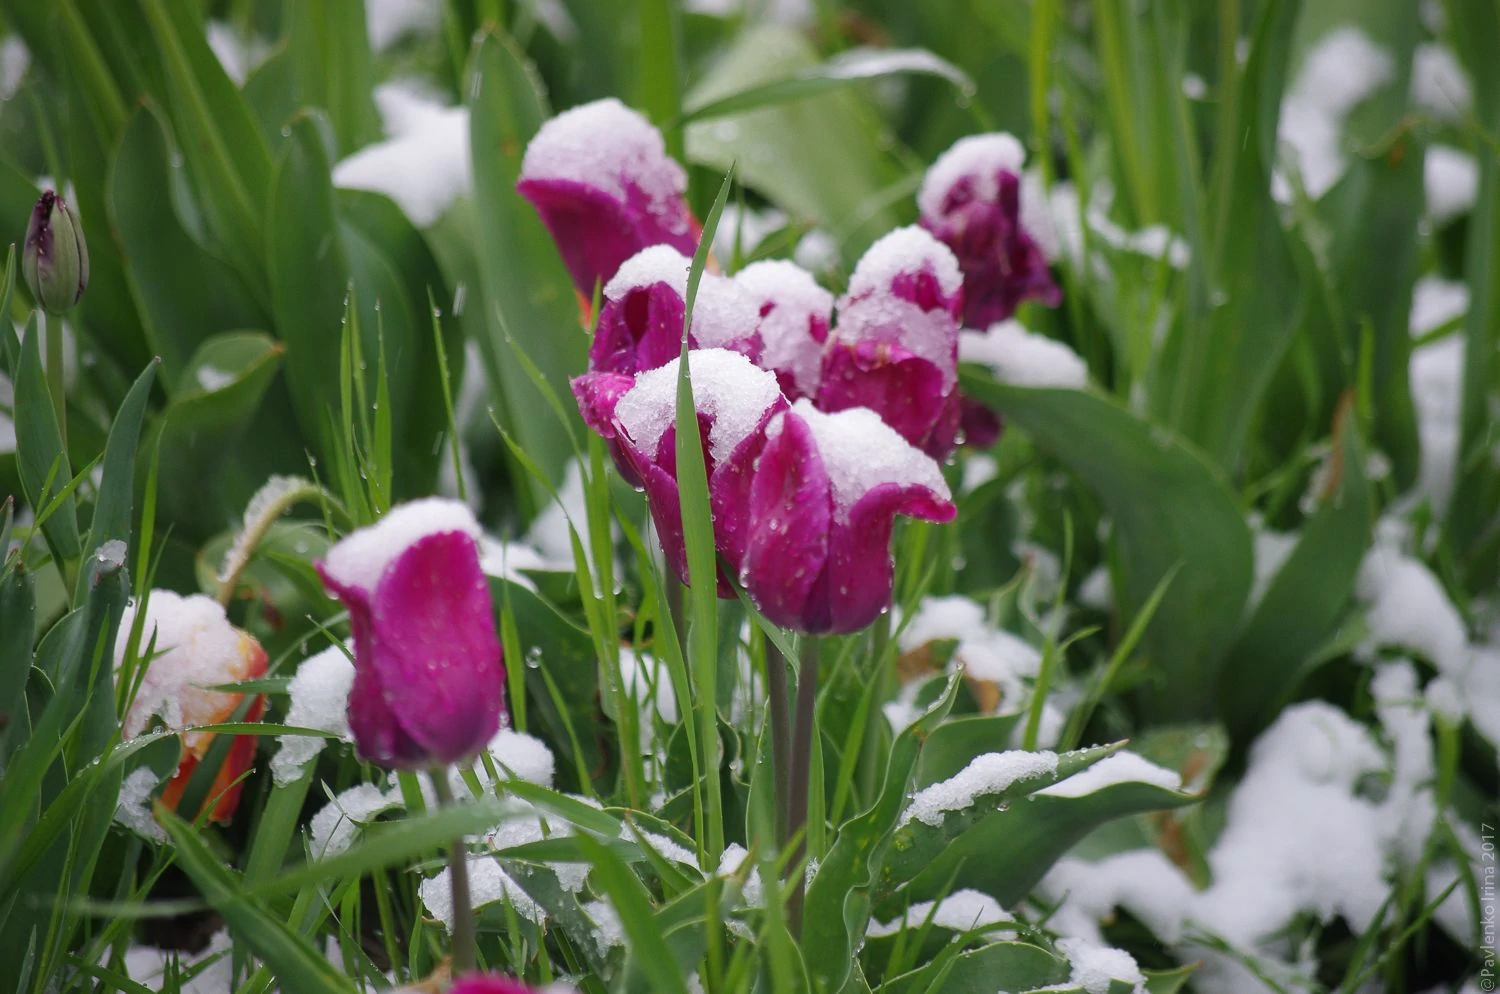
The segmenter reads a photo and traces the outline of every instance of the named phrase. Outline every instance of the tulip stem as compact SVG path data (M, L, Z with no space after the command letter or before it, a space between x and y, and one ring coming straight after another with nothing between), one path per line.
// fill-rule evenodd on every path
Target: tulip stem
M793 736L788 833L796 841L790 865L797 876L789 905L789 917L794 935L800 935L806 880L806 874L801 865L807 846L806 826L810 800L812 756L819 656L818 639L805 635L801 642Z
M457 976L474 970L476 960L476 931L467 866L467 846L461 836L449 844L451 897L453 909L452 952L453 975ZM433 771L430 777L435 794L441 806L453 806L455 801L444 770Z
M46 349L46 371L48 384L55 410L60 437L66 449L66 405L62 329L62 323L60 319L42 310L41 317Z
M767 674L773 760L773 776L776 820L776 840L779 848L784 848L790 837L790 777L791 737L790 700L785 657L772 639L764 639Z

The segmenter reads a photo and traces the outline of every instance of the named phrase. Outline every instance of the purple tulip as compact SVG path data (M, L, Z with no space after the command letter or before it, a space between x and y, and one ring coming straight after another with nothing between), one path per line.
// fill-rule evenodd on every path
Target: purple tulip
M772 373L758 368L743 355L723 349L701 349L690 352L690 369L704 452L717 551L734 565L743 558L753 469L765 443L764 428L770 418L787 407ZM628 466L645 490L657 533L668 562L685 582L689 582L676 470L676 407L678 359L638 377L633 388L619 399L612 412L612 429ZM720 596L733 596L733 588L722 574L718 579Z
M759 331L762 347L759 365L776 373L781 389L789 400L817 396L823 347L828 337L834 301L832 294L818 285L812 275L794 263L783 260L766 260L747 266L733 278L752 297L760 312Z
M626 260L648 246L664 243L689 254L695 250L700 230L683 197L687 176L680 165L667 156L661 133L639 114L610 97L574 108L546 122L530 141L523 158L517 191L534 205L556 242L580 295L591 299L596 284L607 283Z
M918 195L922 225L955 252L963 271L965 294L963 320L966 327L983 328L1010 317L1023 300L1035 299L1050 307L1059 305L1062 293L1052 278L1044 254L1034 237L1023 225L1022 187L1023 147L1010 134L994 133L962 138L930 166Z
M849 633L865 627L890 606L894 568L889 546L896 514L937 522L951 521L957 513L937 462L911 445L870 409L853 409L825 415L805 399L770 420L750 494L749 518L740 578L761 611L774 623L809 633Z
M845 297L840 301L838 320L823 356L817 406L828 413L863 406L875 411L906 440L939 460L951 453L959 431L960 415L957 388L958 315L964 286L957 261L949 250L921 228L911 227L894 230L875 243L857 265Z
M458 978L449 990L449 994L547 994L571 992L571 989L558 985L551 985L546 988L536 988L514 978L492 973L471 973Z
M430 497L395 507L374 525L357 530L336 544L316 567L325 584L348 608L355 649L355 677L348 704L349 724L360 757L383 766L409 768L447 765L477 754L496 734L504 706L505 672L488 583L480 568L476 540L480 531L472 513L460 502Z

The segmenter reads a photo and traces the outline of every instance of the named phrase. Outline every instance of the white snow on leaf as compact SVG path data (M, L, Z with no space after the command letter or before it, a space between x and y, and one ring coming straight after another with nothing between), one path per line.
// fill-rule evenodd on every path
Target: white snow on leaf
M961 333L959 344L960 361L986 364L999 382L1017 386L1081 389L1087 385L1088 373L1085 362L1066 344L1030 331L1013 319L992 325L986 332L966 330Z
M1115 981L1131 984L1136 994L1145 994L1145 978L1132 956L1122 950L1097 944L1078 938L1064 938L1057 942L1058 951L1068 958L1071 968L1070 985L1081 988L1088 994L1108 994Z
M1463 334L1452 334L1412 350L1410 359L1409 379L1415 411L1420 445L1420 462L1418 479L1414 495L1428 498L1439 517L1446 512L1455 482L1461 427L1460 423L1466 343Z
M768 410L782 397L774 374L758 367L743 355L723 349L706 348L691 351L688 355L694 402L699 413L714 419L706 434L709 453L717 465L727 460L737 447L755 432ZM654 454L664 434L675 422L680 359L674 359L662 367L641 374L632 388L619 400L614 415L634 445L648 454Z
M264 62L271 52L271 45L255 34L245 35L235 26L223 21L212 20L207 22L205 29L208 44L232 82L241 86L252 72Z
M937 462L911 445L869 408L855 408L825 415L804 397L793 405L790 413L802 419L810 429L831 484L836 519L846 521L854 505L873 488L885 483L925 487L944 499L951 499L948 488ZM773 436L779 432L784 414L772 419L767 431Z
M989 623L981 605L967 596L925 597L916 613L900 633L899 645L903 652L911 652L936 640L957 639L948 670L962 669L969 678L995 684L1000 692L1000 710L1009 713L1023 708L1028 695L1026 681L1035 676L1040 668L1041 652L1019 636Z
M155 842L165 844L168 840L166 833L156 821L151 806L152 798L161 780L151 768L143 766L133 771L122 781L114 817L117 822L141 836Z
M1412 336L1423 336L1465 315L1469 310L1471 295L1467 283L1447 280L1437 276L1425 276L1418 279L1414 286L1409 325Z
M217 577L221 584L241 571L254 551L253 544L271 524L271 518L282 513L288 500L296 493L312 486L312 482L303 478L283 475L272 475L252 496L247 505L239 528L221 563Z
M205 948L196 954L165 950L145 945L133 945L126 950L123 958L125 974L133 981L154 990L164 990L173 977L181 984L170 988L180 994L230 994L232 978L232 944L227 930L222 929L211 936Z
M472 511L457 500L428 497L395 506L374 524L357 530L344 538L329 550L324 565L326 572L338 583L373 593L389 566L417 542L432 535L457 532L478 540L480 529Z
M1469 650L1467 632L1463 620L1436 576L1423 563L1381 540L1365 555L1356 584L1356 597L1366 608L1366 620L1369 631L1364 650L1368 655L1383 645L1420 653L1446 675L1456 678L1469 664Z
M1000 753L986 753L977 757L955 776L922 789L913 798L901 817L900 825L916 820L930 826L939 826L949 812L967 810L981 798L1003 792L1018 782L1050 775L1057 770L1058 756L1051 751L1029 752L1016 750Z
M8 101L15 96L31 64L31 54L24 42L18 35L10 34L0 41L0 101Z
M1428 147L1424 160L1424 187L1428 214L1435 223L1441 225L1472 210L1477 199L1479 179L1477 162L1471 154L1447 145L1435 144Z
M591 934L600 955L605 957L614 947L625 947L626 939L622 920L612 904L605 900L597 900L583 903L580 908L594 924Z
M624 824L619 837L625 841L639 844L644 843L664 858L672 862L697 867L697 855L667 836L647 830L638 826L633 832L631 824Z
M1470 110L1473 99L1472 88L1467 74L1451 50L1446 46L1436 42L1424 42L1415 47L1411 75L1411 100L1415 107L1441 120L1454 122L1462 120Z
M420 90L413 90L410 85L389 83L377 88L377 101L386 113L387 140L366 146L334 165L333 182L339 188L371 191L388 195L417 227L424 228L436 222L458 198L472 190L472 169L470 159L468 109L422 98ZM401 95L379 99L389 86L398 88Z
M1082 797L1114 785L1136 782L1149 784L1173 791L1181 790L1181 777L1176 771L1165 769L1128 750L1122 750L1053 785L1038 791L1039 795L1073 798Z
M338 855L348 849L363 826L374 821L380 814L402 807L403 803L400 787L365 783L356 785L336 795L312 817L309 826L309 848L314 859L323 859Z
M471 907L476 910L503 900L509 902L519 916L538 925L546 918L543 909L501 867L497 860L488 856L470 856L467 866L469 878ZM451 881L451 869L446 867L437 874L422 881L418 888L419 898L430 915L439 922L451 933L454 920L454 908Z
M742 872L749 855L745 847L737 843L732 843L725 848L716 872L719 877L739 876ZM742 888L742 897L747 906L754 908L763 907L765 898L763 885L759 869L752 867L744 877Z
M348 722L348 699L355 673L354 666L346 654L347 647L333 645L302 661L288 686L289 705L284 724L289 726L325 730L346 741L352 738ZM328 741L320 737L304 735L283 735L278 737L279 749L270 762L276 786L283 786L295 780L322 751Z
M925 901L911 905L903 916L884 923L872 919L867 926L866 935L873 938L895 935L904 930L914 932L928 924L958 932L995 932L998 926L1011 925L1014 920L993 897L973 889L961 889L950 894L939 902Z
M1299 538L1299 534L1276 532L1260 526L1253 528L1254 577L1251 592L1247 601L1247 612L1255 605L1259 604L1277 574L1295 549Z
M1026 152L1020 141L1008 133L1000 132L966 136L960 139L937 158L927 170L917 196L918 206L924 219L935 221L942 218L944 201L957 183L967 181L974 201L994 201L999 195L999 173L1008 172L1019 177L1023 174Z
M1309 51L1282 103L1278 128L1278 141L1291 152L1308 195L1317 200L1338 181L1347 166L1343 135L1344 122L1352 110L1395 77L1395 65L1392 56L1355 27L1345 25L1326 33ZM1291 185L1279 171L1273 178L1273 195L1282 203L1291 201Z
M430 33L436 31L441 23L441 4L435 0L365 0L367 27L371 49L377 53L382 52L406 35L414 33Z

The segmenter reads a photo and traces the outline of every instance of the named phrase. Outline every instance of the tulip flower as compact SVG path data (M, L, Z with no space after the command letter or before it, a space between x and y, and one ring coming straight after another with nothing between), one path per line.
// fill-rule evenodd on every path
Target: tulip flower
M481 530L468 507L457 501L430 497L395 507L374 525L353 532L330 549L326 559L315 565L326 586L348 609L355 652L355 673L347 710L358 755L367 760L387 767L416 768L451 764L479 753L497 732L504 703L505 672L488 584L479 564L477 540Z
M787 407L772 373L758 368L743 355L723 349L700 349L689 353L694 396L703 443L717 551L731 563L738 563L743 553L753 468L764 444L764 427L770 418ZM675 417L679 360L640 375L631 390L619 399L612 412L613 429L629 468L645 490L659 540L668 561L685 583L689 581L676 471L676 436ZM720 596L733 596L732 586L721 575L718 580Z
M536 988L515 979L497 974L484 974L474 973L459 977L447 994L572 994L572 989L555 983L545 988Z
M127 739L142 735L156 723L181 733L183 753L177 770L162 791L161 800L175 810L193 774L211 747L216 734L194 728L229 721L242 704L245 695L207 688L255 679L266 672L267 655L254 638L229 622L221 605L202 594L184 597L166 589L150 592L138 650L145 668L122 724L122 736ZM239 782L253 760L256 748L255 736L236 736L206 796L213 804L209 818L227 824L237 807L242 786ZM133 603L124 610L115 648L117 670L122 666L138 608ZM264 710L264 697L257 694L243 714L246 721L258 721ZM200 812L183 812L185 816L196 817Z
M1052 307L1061 302L1061 291L1052 279L1043 250L1023 223L1022 174L1025 153L1020 143L1009 134L993 133L961 138L929 168L918 195L921 223L956 254L963 272L965 291L963 318L966 327L983 328L1010 317L1023 300L1034 299Z
M689 255L695 250L700 231L683 197L687 176L680 165L667 156L662 135L643 117L611 97L574 108L546 122L530 141L523 158L517 190L535 207L553 237L581 296L591 299L596 285L608 282L627 259L651 245L665 244Z
M769 420L750 493L740 578L758 607L772 622L808 633L849 633L865 627L890 606L894 568L889 546L897 514L935 522L951 521L957 512L937 462L908 443L872 410L858 408L825 415L804 398Z
M823 356L817 406L828 413L862 406L873 410L910 443L939 460L951 453L960 429L960 413L957 386L958 316L964 285L957 261L949 250L921 228L909 227L895 230L874 243L857 265Z
M834 301L832 294L818 285L812 275L794 263L782 260L767 260L748 265L734 277L735 282L749 294L758 307L760 316L758 328L762 349L759 365L776 373L781 389L789 400L816 396L823 348L828 337Z
M89 260L87 246L81 225L62 197L50 190L43 193L34 206L27 229L21 260L23 275L34 300L42 310L51 315L63 315L79 302L86 288L89 278Z

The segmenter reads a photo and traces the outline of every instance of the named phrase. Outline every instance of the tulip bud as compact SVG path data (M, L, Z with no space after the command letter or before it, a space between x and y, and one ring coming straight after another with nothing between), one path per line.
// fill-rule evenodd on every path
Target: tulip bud
M228 721L238 709L245 695L207 688L259 678L266 672L267 655L253 637L230 623L218 602L201 595L183 597L169 590L152 590L138 650L143 654L152 646L152 657L144 663L145 670L122 724L122 736L128 740L147 731L155 721L182 733L183 753L178 769L162 792L162 802L175 810L194 772L214 741L215 733L193 728ZM224 760L207 795L214 805L209 818L222 823L231 820L242 788L240 781L255 756L256 737L237 736ZM116 666L122 665L136 609L132 604L123 614L116 646ZM245 713L244 721L258 721L264 708L264 697L257 695ZM193 818L199 812L179 812Z
M38 307L51 315L63 315L79 302L86 288L89 276L89 258L83 230L76 216L61 197L49 190L42 194L33 209L26 234L22 257L23 276Z
M349 724L360 757L387 767L414 768L449 765L479 753L496 733L504 706L505 671L488 582L480 566L477 541L480 531L471 511L458 501L430 498L395 507L376 524L354 532L336 544L316 567L325 584L348 608L355 651L355 672L348 705Z

